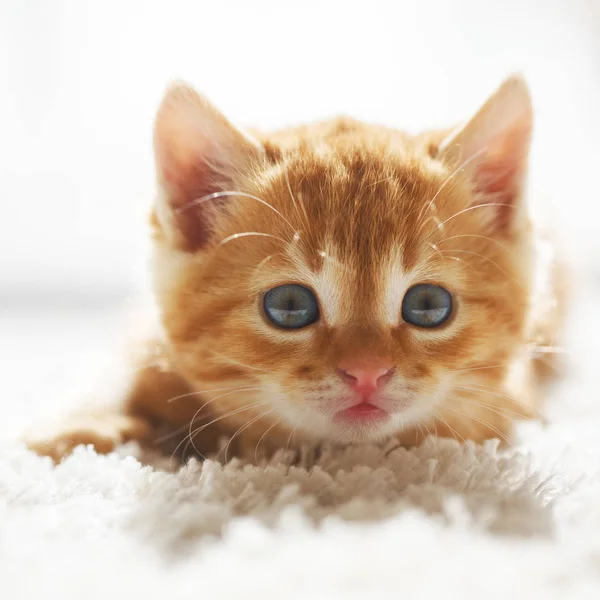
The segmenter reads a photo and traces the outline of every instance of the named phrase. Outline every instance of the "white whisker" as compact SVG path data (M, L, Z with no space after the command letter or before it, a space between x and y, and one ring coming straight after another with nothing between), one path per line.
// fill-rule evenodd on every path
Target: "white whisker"
M492 406L487 403L470 398L466 398L462 396L456 396L458 397L450 398L459 402L463 402L481 407L505 418L523 418L523 413L521 412L511 410L501 406ZM536 415L537 417L542 418L541 412ZM456 388L459 390L465 388Z
M463 443L466 442L465 438L447 422L444 418L439 412L435 411L433 412L434 416L438 419L442 421L442 423L446 425L458 443L458 437L460 437Z
M180 446L188 439L191 441L192 437L200 430L196 430L192 433L193 424L200 413L204 408L213 402L223 397L239 391L247 391L260 390L260 387L249 387L241 389L237 388L223 394L217 396L204 403L195 413L190 421L189 426L187 425L171 433L164 437L163 441L172 437L178 433L183 429L188 428L190 433L177 445L171 456L171 463ZM205 425L207 426L219 420L224 417L220 417ZM185 455L189 442L183 452ZM203 456L197 449L194 445L195 450L202 456Z
M490 263L497 268L503 274L512 281L512 279L509 274L501 267L495 261L488 257L479 253L466 250L457 249L453 249L452 252L456 252L470 255L478 257ZM442 250L441 249L440 254L444 255L448 253ZM449 258L454 258L456 257L449 256Z
M284 455L288 453L287 452L289 447L289 445L293 436L296 431L296 428L293 428L288 438L284 451Z
M266 373L272 373L273 371L249 365L238 360L227 356L220 353L212 349L208 348L207 350L214 355L232 364L240 366L251 370L255 370Z
M241 238L254 236L259 237L266 237L276 239L284 244L287 243L284 239L274 235L262 232L258 232L248 231L250 232L245 232L233 234L227 237L220 241L217 247L223 246L231 241Z
M260 414L244 424L236 430L236 431L230 438L226 446L224 454L224 459L227 463L228 450L232 442L236 437L253 424L257 421L261 419L265 416L273 412L274 409L270 409Z
M461 235L456 235L445 238L437 242L437 244L441 244L454 239L467 237L472 238L478 238L487 240L496 244L502 248L509 253L513 254L515 253L513 249L509 248L504 244L497 240L488 236L473 234L459 234Z
M258 449L262 441L270 431L280 424L283 420L283 418L281 418L268 428L262 435L259 439L256 445L255 450L255 463L258 464Z
M443 226L451 220L467 212L480 208L495 206L512 207L512 205L507 203L481 203L483 204L478 204L464 209L455 213L449 217L440 224Z
M510 444L509 438L493 425L487 421L478 418L465 412L452 407L446 405L444 408L452 411L467 418L468 419L479 423L492 431L497 435L504 441L509 444Z
M194 200L177 209L176 212L179 213L209 201L224 197L235 196L251 199L262 204L267 207L278 215L295 231L295 227L285 218L283 214L266 201L254 195L238 191L222 191L218 192L215 192Z
M242 389L247 386L233 386L229 387L199 390L183 394L173 397L169 398L165 403L171 403L177 400L181 399L195 395L222 391L237 390Z
M209 422L198 427L192 431L190 426L190 432L186 439L189 439L188 446L191 444L195 451L202 456L203 456L195 444L194 439L196 435L208 427L220 421L260 405L265 404L265 401L256 401L228 412L214 419ZM175 451L177 450L178 446Z
M432 209L436 210L435 201L439 195L450 181L460 172L463 171L468 164L481 155L487 148L482 148L476 152L471 156L464 161L446 178L432 198L425 208L422 208L419 214L418 221L420 221L425 211Z
M492 369L500 368L509 366L510 363L504 363L502 364L488 365L459 369L455 369L455 372L464 372L477 370Z

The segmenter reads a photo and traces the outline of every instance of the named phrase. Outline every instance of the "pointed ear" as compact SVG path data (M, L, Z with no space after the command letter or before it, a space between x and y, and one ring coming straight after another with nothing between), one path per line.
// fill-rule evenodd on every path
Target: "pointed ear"
M464 171L473 184L477 205L491 205L477 210L489 229L506 233L514 232L522 225L525 209L522 197L526 174L532 126L532 106L527 84L521 76L515 75L508 78L485 103L468 123L448 136L439 146L438 157L455 169Z
M262 148L259 143L233 126L209 101L184 84L175 84L167 90L157 114L154 130L154 149L159 191L155 215L172 243L184 250L195 251L202 248L210 241L211 227L218 213L225 210L228 202L235 200L231 197L209 197L217 192L236 190L236 183L245 172L252 168L252 164L262 158Z

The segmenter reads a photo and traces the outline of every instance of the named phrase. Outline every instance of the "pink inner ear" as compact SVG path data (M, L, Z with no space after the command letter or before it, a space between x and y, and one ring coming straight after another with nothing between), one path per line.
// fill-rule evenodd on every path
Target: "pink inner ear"
M440 156L454 166L461 165L472 183L476 196L475 206L487 205L478 212L488 227L504 231L520 229L519 219L527 212L521 210L522 185L526 174L532 123L532 105L527 85L521 76L510 76L496 91L465 126L451 135L440 145Z
M207 163L199 157L196 163L173 165L164 168L162 173L163 183L170 193L170 203L173 208L177 210L183 209L187 204L217 190L211 188L211 182L214 182L215 177Z
M473 166L474 171L473 176L476 194L482 199L476 204L498 204L488 207L494 210L494 228L505 231L511 227L515 218L514 212L521 199L522 189L521 189L527 166L527 159L529 147L530 119L522 118L515 121L508 130L503 131L502 135L490 141L488 148L482 155L481 160L475 162Z
M180 243L187 251L195 251L203 247L208 243L216 212L222 207L225 199L202 200L211 194L220 191L226 177L223 172L216 172L220 167L220 154L226 150L220 147L218 137L227 138L218 128L211 133L205 109L201 103L189 105L189 96L175 96L174 102L165 103L158 115L155 128L155 152L158 178L163 191L167 211L171 214L169 222L175 226ZM210 134L217 139L210 139Z
M197 147L193 153L177 156L173 153L169 156L162 156L161 182L166 193L168 205L172 213L173 220L179 232L185 241L185 250L194 251L198 250L206 245L209 239L215 209L219 208L223 201L219 199L203 200L212 193L219 191L216 185L216 176L212 169L206 161L201 151Z
M155 123L154 140L155 154L158 178L163 194L159 196L160 208L157 212L162 223L172 234L171 239L184 249L193 251L201 248L207 244L217 215L226 203L228 198L209 197L217 192L231 189L236 178L260 152L260 146L233 126L210 102L185 85L177 85L168 91L158 111Z
M179 187L180 195L171 195L170 202L173 212L173 216L180 232L186 240L186 249L193 251L199 250L208 243L214 216L214 212L224 201L220 199L207 200L206 197L213 193L205 183L211 177L210 170L206 165L201 164L195 167L197 185L193 185L194 179L187 179L188 187Z
M183 203L192 199L195 194L203 192L208 193L209 186L207 180L210 175L207 159L212 149L202 122L190 112L189 108L185 103L182 110L177 111L175 106L167 104L160 111L156 122L155 135L155 151L159 178L169 193L171 202ZM173 207L179 207L179 203Z
M513 209L518 201L520 192L520 164L510 157L504 157L491 162L485 162L477 167L475 173L475 193L484 198L476 204L499 204L491 207L495 214L494 225L498 228L504 230L510 226Z

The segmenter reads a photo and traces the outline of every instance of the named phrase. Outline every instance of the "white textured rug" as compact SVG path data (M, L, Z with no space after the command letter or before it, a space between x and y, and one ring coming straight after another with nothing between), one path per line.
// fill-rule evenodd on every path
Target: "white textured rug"
M597 401L598 375L591 351L550 406L550 425L523 424L516 447L500 451L494 441L481 447L432 440L412 451L369 448L324 455L312 469L291 467L281 459L262 469L231 462L225 469L214 463L192 463L175 474L143 466L123 450L119 455L101 457L83 448L57 468L25 451L3 433L0 448L0 597L15 600L46 597L72 600L151 598L326 598L424 598L434 594L444 598L566 598L573 599L600 598L600 406ZM16 428L44 405L56 403L68 380L88 378L105 323L92 313L75 316L44 315L35 323L27 315L3 319L5 382L11 394L0 401L6 416L0 428ZM594 328L580 327L582 347L590 349L596 338Z
M174 474L142 466L133 458L101 457L83 448L57 468L11 444L0 453L0 580L7 599L48 597L68 599L121 598L372 598L428 597L432 594L448 598L599 598L600 586L600 422L581 421L578 425L528 426L520 449L502 453L493 442L481 448L431 440L411 453L402 449L385 453L374 448L325 456L310 470L275 462L266 468L193 463Z

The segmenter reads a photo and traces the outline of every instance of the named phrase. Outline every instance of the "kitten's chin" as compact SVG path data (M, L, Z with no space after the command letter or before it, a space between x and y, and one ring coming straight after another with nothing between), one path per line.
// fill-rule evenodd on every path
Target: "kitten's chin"
M414 423L401 412L390 413L382 410L376 411L367 411L363 414L325 414L315 411L297 410L292 406L283 412L289 427L312 441L346 444L351 443L378 443L397 434Z
M380 442L399 433L406 425L406 421L401 414L395 413L385 413L384 415L378 414L370 415L364 418L356 418L354 415L349 418L345 415L334 418L330 424L330 432L327 437L327 441L343 443L375 443Z

